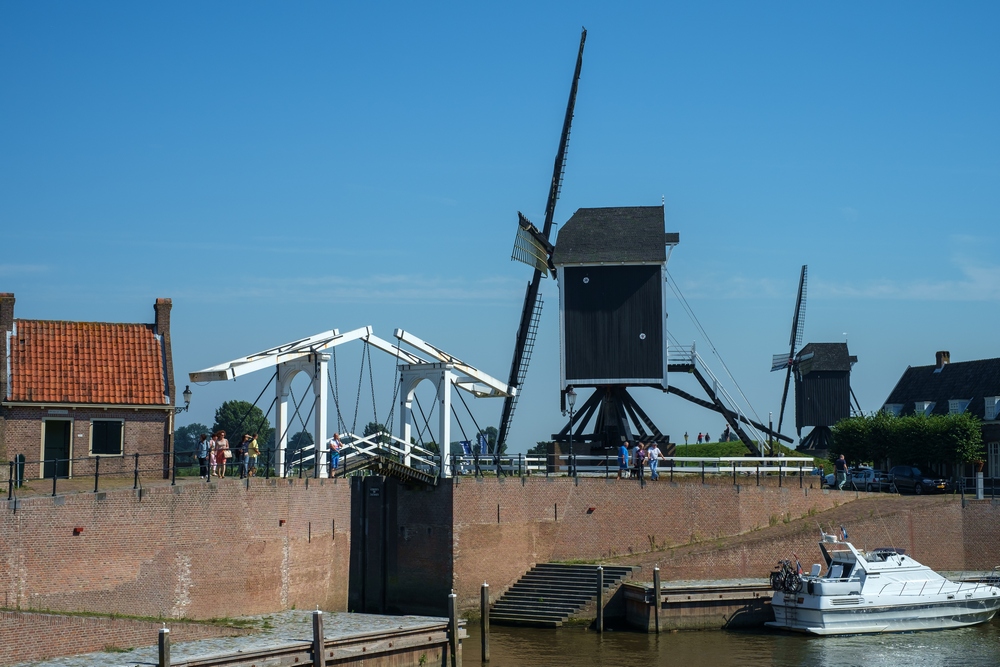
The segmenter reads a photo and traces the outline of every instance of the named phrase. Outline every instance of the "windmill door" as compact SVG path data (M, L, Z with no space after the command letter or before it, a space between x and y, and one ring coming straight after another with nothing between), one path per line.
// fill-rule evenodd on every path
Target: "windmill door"
M50 420L43 420L43 445L42 458L44 462L43 473L43 478L60 477L68 477L70 469L72 420Z

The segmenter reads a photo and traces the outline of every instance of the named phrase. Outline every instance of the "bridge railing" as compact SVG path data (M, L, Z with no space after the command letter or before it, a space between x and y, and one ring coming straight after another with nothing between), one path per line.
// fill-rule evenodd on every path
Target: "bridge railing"
M435 475L440 473L440 457L426 448L408 442L384 432L376 433L365 436L348 432L343 435L344 448L340 456L340 467L347 469L353 462L366 459L372 456L382 456L390 458L410 467L418 468Z

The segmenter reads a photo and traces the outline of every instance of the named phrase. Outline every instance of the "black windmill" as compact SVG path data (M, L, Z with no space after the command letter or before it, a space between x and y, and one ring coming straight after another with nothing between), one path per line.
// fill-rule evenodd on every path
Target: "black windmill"
M591 387L595 390L561 432L553 435L553 441L589 443L594 448L611 448L625 441L657 442L670 454L670 442L628 392L631 387L649 387L664 391L669 389L665 297L665 274L669 251L679 243L679 234L664 232L664 206L581 208L562 226L551 260L558 273L560 297L560 350L562 399L571 388Z
M831 427L841 420L850 416L852 397L857 404L850 386L850 372L858 357L850 355L847 343L810 343L800 348L804 331L807 279L807 265L802 265L789 343L789 353L773 355L771 371L787 370L779 412L778 433L781 429L790 381L794 377L796 431L801 439L799 450L829 450L831 442ZM814 427L804 439L800 437L804 427Z

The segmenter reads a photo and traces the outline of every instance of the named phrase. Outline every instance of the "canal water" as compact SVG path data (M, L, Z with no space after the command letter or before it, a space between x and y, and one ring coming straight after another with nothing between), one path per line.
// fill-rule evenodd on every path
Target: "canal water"
M702 665L725 667L779 666L840 667L852 666L875 667L943 667L992 667L1000 665L1000 623L994 622L958 630L870 636L812 637L775 632L688 631L656 635L633 632L605 632L603 637L592 631L577 627L550 629L519 628L492 626L490 634L491 667L539 666L610 667L643 665L696 667ZM480 625L468 623L469 637L463 643L463 664L480 665L481 647Z

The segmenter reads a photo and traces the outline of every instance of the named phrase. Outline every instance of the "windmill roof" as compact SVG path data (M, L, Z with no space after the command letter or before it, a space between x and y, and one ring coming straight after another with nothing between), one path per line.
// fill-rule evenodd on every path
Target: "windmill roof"
M664 206L635 207L579 208L560 229L552 259L554 265L612 263L664 263L666 259L666 244L679 242L678 234L664 234Z
M799 366L800 372L804 375L814 372L827 371L850 371L852 363L858 360L850 355L846 343L809 343L801 349L798 355L800 359L811 353L811 358L800 361Z
M968 411L981 419L985 417L985 397L1000 396L1000 358L947 363L937 373L937 365L932 365L907 368L883 405L898 404L903 406L900 414L914 413L914 403L920 401L935 402L932 414L948 414L950 400L969 400Z
M156 335L152 324L81 322L16 319L16 332L10 336L10 357L11 383L9 397L10 401L144 405L166 405L165 362L161 339Z

